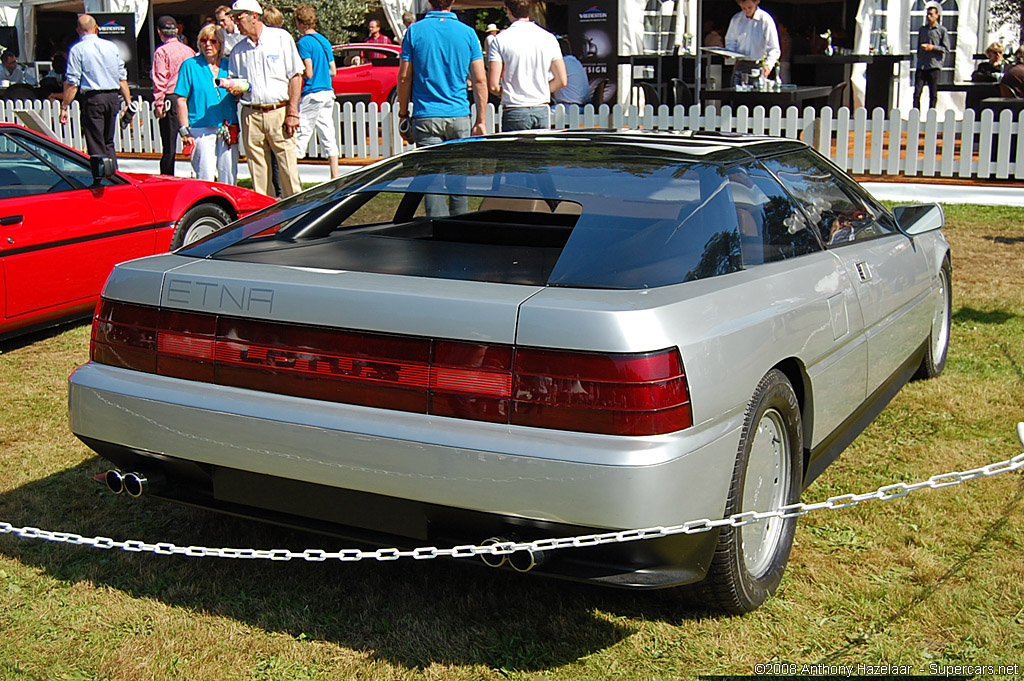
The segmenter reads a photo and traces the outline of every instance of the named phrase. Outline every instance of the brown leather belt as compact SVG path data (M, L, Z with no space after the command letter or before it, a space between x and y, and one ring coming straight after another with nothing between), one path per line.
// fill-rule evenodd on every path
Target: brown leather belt
M256 111L263 112L267 112L271 111L287 106L287 101L274 104L265 105L257 104L242 104Z

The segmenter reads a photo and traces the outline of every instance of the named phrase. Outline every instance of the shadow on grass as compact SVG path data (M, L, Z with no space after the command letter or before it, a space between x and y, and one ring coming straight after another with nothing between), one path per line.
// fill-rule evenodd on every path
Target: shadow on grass
M1012 237L1002 236L986 236L985 239L998 244L1012 245L1024 243L1024 236L1016 236Z
M983 311L968 307L961 307L952 317L952 321L958 323L970 323L990 325L999 325L1004 324L1015 317L1017 315L1001 310L995 310Z
M0 354L9 353L55 337L77 326L91 323L89 316L80 319L62 322L58 324L8 338L0 340Z
M1024 500L1024 476L1018 476L1019 480L1015 494L1003 507L998 517L986 527L979 539L935 581L923 587L916 596L907 604L873 625L870 632L870 637L876 637L898 621L910 617L917 608L927 602L938 592L953 581L976 556L985 550L992 541L998 537L1008 523L1011 515L1019 511ZM868 643L868 636L856 638L846 645L822 657L816 664L836 664L848 655Z
M701 615L664 594L619 591L492 570L451 560L339 563L276 562L126 553L0 535L0 552L66 582L86 581L115 588L135 598L153 598L170 605L225 616L266 630L339 644L407 668L423 668L433 663L484 665L495 669L533 671L559 666L614 645L634 632L618 620L633 616L674 622ZM31 526L92 536L215 547L274 548L335 550L353 547L340 539L292 531L152 499L132 500L114 496L89 479L106 468L98 458L0 495L0 519L17 526Z

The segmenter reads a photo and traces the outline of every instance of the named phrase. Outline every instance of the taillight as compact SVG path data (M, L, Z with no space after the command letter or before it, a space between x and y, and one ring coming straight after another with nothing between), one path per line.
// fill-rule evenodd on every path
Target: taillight
M650 353L614 354L548 350L340 330L178 311L100 300L94 319L91 356L98 363L183 379L327 401L497 423L615 435L650 435L678 431L693 425L687 386L679 353L674 348Z
M620 435L647 435L671 432L689 427L692 423L687 385L678 352L674 349L642 354L608 354L526 349L519 349L516 356L515 379L511 424Z

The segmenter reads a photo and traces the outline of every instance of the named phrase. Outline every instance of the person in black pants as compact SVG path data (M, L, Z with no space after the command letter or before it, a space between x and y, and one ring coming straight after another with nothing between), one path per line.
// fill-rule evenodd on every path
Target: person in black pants
M92 155L101 155L116 159L114 137L121 98L127 108L131 101L125 66L115 45L109 41L99 38L97 23L92 16L83 13L78 20L77 31L82 38L70 48L60 116L61 125L66 125L69 119L68 110L72 101L78 96L82 107L82 126L88 153Z
M162 154L160 162L160 173L164 175L174 175L175 154L179 129L182 124L178 119L177 96L174 94L178 73L183 62L194 57L196 52L179 40L176 20L172 17L164 15L157 20L157 27L163 42L154 52L151 74L154 94L154 112L159 121L159 126L162 142Z
M937 108L937 87L943 61L951 49L949 35L946 29L939 23L940 9L937 3L931 2L927 4L926 17L926 24L919 28L917 42L917 66L913 105L918 107L925 86L929 87L929 103L931 108ZM922 105L921 110L926 110Z

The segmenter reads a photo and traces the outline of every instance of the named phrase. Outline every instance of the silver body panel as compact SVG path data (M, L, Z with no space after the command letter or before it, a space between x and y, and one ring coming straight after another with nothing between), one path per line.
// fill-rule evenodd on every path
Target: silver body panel
M199 260L168 254L118 266L104 290L105 297L173 308L348 328L545 347L631 353L678 346L687 372L695 426L679 433L648 437L618 437L492 424L338 404L202 384L90 364L76 371L70 381L71 428L77 435L173 457L320 484L472 510L597 527L632 528L722 515L746 404L763 373L786 359L799 362L810 398L805 420L805 440L812 449L854 412L877 385L876 373L903 362L928 336L935 270L927 255L944 247L939 234L914 239L896 235L869 242L864 249L838 249L709 279L649 290L617 291L528 287ZM885 255L905 266L908 253L916 266L881 283L854 281L848 259L872 258L874 273L895 274Z
M731 462L740 435L717 424L660 437L622 438L488 424L315 401L230 388L211 388L200 384L89 364L74 373L70 395L71 427L76 434L180 458L286 478L459 508L574 524L620 529L682 522L693 517L719 517L723 510Z
M68 379L71 430L111 461L154 466L166 474L166 498L310 529L366 530L387 537L477 542L505 531L593 528L628 529L721 518L727 506L748 405L766 374L777 368L792 382L803 435L805 487L863 429L919 365L935 321L948 320L939 274L950 245L930 221L914 237L897 230L891 214L862 195L870 210L846 210L839 201L829 224L796 191L822 178L859 192L840 170L801 161L785 172L794 190L770 172L771 162L806 147L792 140L627 133L563 133L579 164L564 163L547 132L499 172L467 171L461 192L480 199L479 210L446 217L414 214L423 196L441 191L444 175L406 160L471 154L476 140L422 150L307 193L175 253L118 264L104 286L103 298L168 310L412 337L418 364L441 364L467 346L424 339L606 354L678 351L685 377L664 389L676 402L659 401L663 382L647 394L631 379L586 373L602 359L573 357L581 380L599 387L578 389L556 363L561 354L497 349L508 385L481 398L489 413L445 409L446 389L426 381L421 403L392 398L413 383L389 385L387 400L352 391L328 393L312 371L257 389L282 375L276 365L233 367L229 355L176 353L176 328L149 329L180 317L111 306L96 328L104 343L95 355L105 362L157 371L150 342L159 335L164 373L204 377L193 381L89 362ZM665 570L621 583L629 585L677 584L704 578L718 535L660 538L642 548L613 547L615 574ZM693 425L661 436L621 436L522 426L399 411L415 409L498 418L590 429L580 416L607 408L616 428L632 427L630 410L661 420L649 430L604 432L657 432L686 425L686 393ZM263 344L260 333L288 338L287 352L333 352L333 336L222 320L215 323L231 344ZM852 221L875 215L855 241L827 246L842 212ZM534 173L525 156L545 158L553 148L560 173ZM482 207L491 198L548 205L544 210ZM276 394L286 392L396 406L393 410ZM539 381L549 379L556 407L533 398L548 388ZM558 211L563 199L580 209L579 217ZM748 205L762 209L762 226L755 225ZM622 188L601 192L605 175ZM479 141L483 149L500 150L494 138ZM941 209L916 213L942 222ZM697 162L683 174L672 163ZM365 208L369 217L345 221Z

